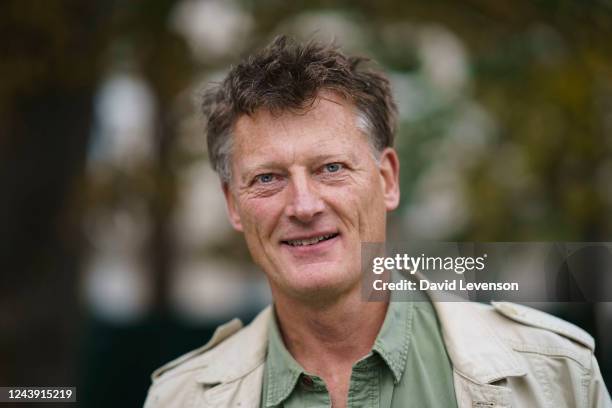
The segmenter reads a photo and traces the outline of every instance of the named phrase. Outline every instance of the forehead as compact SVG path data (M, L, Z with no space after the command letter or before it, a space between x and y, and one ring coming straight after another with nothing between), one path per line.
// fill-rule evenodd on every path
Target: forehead
M234 127L234 152L244 154L255 155L259 153L273 150L289 143L295 148L314 146L320 147L343 146L347 148L360 140L366 140L364 136L357 126L357 118L356 111L350 102L331 92L321 92L310 106L301 111L286 111L277 113L262 109L251 115L243 115L237 121Z

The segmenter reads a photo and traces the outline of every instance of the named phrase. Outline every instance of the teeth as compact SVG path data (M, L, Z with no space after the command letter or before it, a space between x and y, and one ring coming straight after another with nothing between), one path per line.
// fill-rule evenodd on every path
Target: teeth
M299 246L312 245L324 240L328 239L334 236L336 234L328 234L330 235L325 235L308 239L300 240L294 240L286 241L289 245L294 246Z

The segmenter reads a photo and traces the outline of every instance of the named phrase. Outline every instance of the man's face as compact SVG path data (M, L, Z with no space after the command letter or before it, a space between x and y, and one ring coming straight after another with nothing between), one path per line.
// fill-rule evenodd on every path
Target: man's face
M240 117L233 130L232 180L224 189L231 221L234 227L244 233L248 247L256 263L266 272L274 295L283 295L301 299L322 300L358 288L360 280L360 242L381 242L385 240L386 212L397 207L399 199L398 175L399 167L396 153L391 149L385 149L380 156L380 165L376 162L366 136L356 126L356 117L351 105L340 97L330 92L321 92L311 109L304 112L275 114L262 109L253 115Z

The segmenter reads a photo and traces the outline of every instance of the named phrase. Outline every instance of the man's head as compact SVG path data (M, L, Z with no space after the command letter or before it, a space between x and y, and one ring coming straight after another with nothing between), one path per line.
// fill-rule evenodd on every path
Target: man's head
M397 207L399 196L398 178L399 164L392 146L396 119L396 112L387 79L383 75L362 68L363 58L346 57L335 48L315 43L297 44L280 36L269 46L233 68L222 83L205 94L203 108L207 123L207 135L210 158L222 181L232 225L244 234L252 257L266 272L275 296L283 295L306 299L319 299L337 296L358 286L360 273L360 242L385 241L386 212Z

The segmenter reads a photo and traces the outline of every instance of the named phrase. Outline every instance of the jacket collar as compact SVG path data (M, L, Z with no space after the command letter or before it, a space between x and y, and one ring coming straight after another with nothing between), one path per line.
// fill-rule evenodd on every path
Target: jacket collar
M196 377L196 382L202 384L214 384L231 382L243 377L256 369L264 363L267 347L267 335L268 327L272 314L271 306L268 306L247 326L211 350L210 363Z
M523 363L518 359L509 345L502 341L491 326L484 320L481 314L486 310L487 306L473 302L458 300L448 302L448 294L443 295L446 301L435 301L436 294L428 291L439 320L445 345L455 371L477 384L488 384L509 377L526 375L527 371Z

